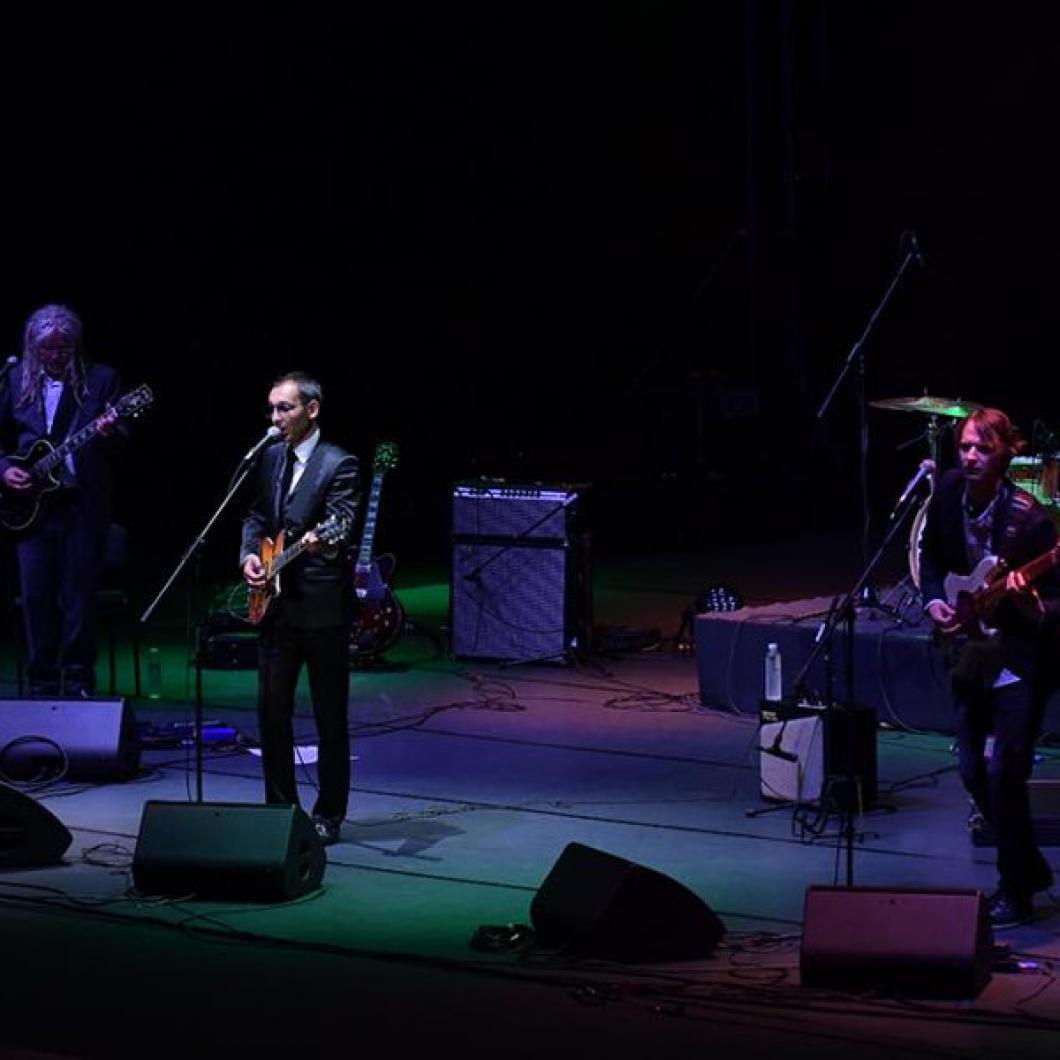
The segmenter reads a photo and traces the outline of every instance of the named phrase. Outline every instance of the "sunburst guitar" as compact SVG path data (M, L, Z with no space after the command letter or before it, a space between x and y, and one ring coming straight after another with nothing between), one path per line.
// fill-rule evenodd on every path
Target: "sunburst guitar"
M374 453L372 482L369 493L361 544L355 561L353 574L357 608L350 644L351 654L357 657L370 658L380 655L394 644L403 630L405 618L403 607L389 586L397 563L391 553L373 557L373 547L384 475L395 468L398 462L398 451L395 443L385 442L377 445Z
M247 595L248 621L256 626L263 620L271 603L282 591L281 574L284 568L304 552L307 547L306 534L289 546L285 546L284 535L282 530L275 539L263 538L260 545L260 558L266 569L266 580L263 586L248 588ZM312 529L317 539L325 547L341 540L349 530L349 519L332 515Z

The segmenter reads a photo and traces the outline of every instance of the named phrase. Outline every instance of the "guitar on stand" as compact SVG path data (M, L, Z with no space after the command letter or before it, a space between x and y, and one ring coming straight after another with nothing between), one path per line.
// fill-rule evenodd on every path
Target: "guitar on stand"
M354 584L357 601L357 611L351 632L350 653L353 658L368 663L377 659L396 642L404 627L405 620L404 609L389 586L397 564L394 556L388 553L373 557L373 549L383 479L386 472L393 470L398 464L397 445L384 441L376 446L373 462L373 472L360 547L354 565Z

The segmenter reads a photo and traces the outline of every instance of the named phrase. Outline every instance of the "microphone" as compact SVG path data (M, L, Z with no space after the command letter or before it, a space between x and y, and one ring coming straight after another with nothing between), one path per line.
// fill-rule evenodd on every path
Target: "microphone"
M911 229L907 231L907 242L908 250L919 267L926 268L926 261L923 254L915 232Z
M269 445L279 437L281 433L280 429L274 425L268 428L265 434L245 455L242 461L243 464L248 463L254 459L260 451Z
M890 520L893 520L899 511L923 479L933 473L935 469L935 462L931 459L924 459L921 463L916 473L908 482L890 516Z

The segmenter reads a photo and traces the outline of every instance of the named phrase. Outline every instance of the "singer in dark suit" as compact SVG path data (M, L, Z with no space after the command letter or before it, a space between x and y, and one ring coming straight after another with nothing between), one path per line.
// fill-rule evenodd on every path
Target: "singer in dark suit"
M16 538L23 626L26 640L28 689L31 696L91 696L95 689L96 644L93 601L103 563L112 499L111 458L124 439L126 428L107 412L119 395L119 380L113 368L82 359L82 322L71 308L51 303L36 310L25 322L21 363L9 369L0 387L0 477L4 491L28 495L34 486L29 473L9 460L9 454L24 454L41 438L57 445L94 419L101 418L100 437L77 449L56 470L61 487L48 494L39 517Z
M347 553L359 499L359 470L356 458L321 438L318 420L322 402L321 384L304 373L292 372L276 380L270 392L267 412L284 443L265 449L259 467L256 497L243 523L241 561L244 577L250 589L261 589L267 584L260 543L284 531L284 548L302 540L306 550L280 572L280 592L272 597L261 625L259 680L259 725L267 802L299 804L294 757L293 715L297 682L303 663L307 671L319 745L317 777L319 786L312 812L317 833L326 845L338 841L348 804L350 777L348 730L349 645L354 603L352 569ZM347 520L347 529L337 542L324 547L314 530L331 517Z
M944 474L932 495L922 540L920 567L924 603L947 652L954 700L960 774L980 813L996 832L999 888L989 901L989 914L996 927L1012 926L1031 919L1034 894L1051 886L1054 875L1034 839L1027 787L1047 699L1058 680L1057 628L1060 617L1060 581L1055 566L1031 582L1018 570L1056 546L1057 536L1052 520L1031 494L1016 487L1005 474L1012 458L1024 444L1019 433L1004 412L984 408L967 417L957 435L959 467ZM1009 567L1004 594L988 623L997 635L971 637L943 588L946 574L969 575L986 556L999 557Z

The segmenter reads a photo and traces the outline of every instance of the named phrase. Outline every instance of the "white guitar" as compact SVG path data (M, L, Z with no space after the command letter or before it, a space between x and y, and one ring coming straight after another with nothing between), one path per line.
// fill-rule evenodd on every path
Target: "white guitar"
M963 576L951 573L945 577L943 585L947 602L956 610L962 633L971 636L992 636L997 631L987 623L1006 592L1005 585L1010 569L1002 560L989 556L981 560L971 573ZM1060 542L1045 553L1021 567L1017 571L1029 584L1060 564Z

